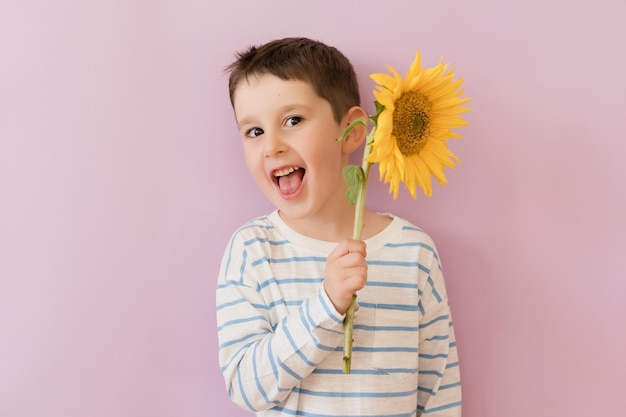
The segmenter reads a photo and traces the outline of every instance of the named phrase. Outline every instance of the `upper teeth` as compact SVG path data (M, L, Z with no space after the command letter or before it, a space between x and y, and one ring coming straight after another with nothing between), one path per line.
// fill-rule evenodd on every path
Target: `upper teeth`
M298 167L289 167L275 172L274 175L276 177L284 176L289 174L295 171L301 169Z

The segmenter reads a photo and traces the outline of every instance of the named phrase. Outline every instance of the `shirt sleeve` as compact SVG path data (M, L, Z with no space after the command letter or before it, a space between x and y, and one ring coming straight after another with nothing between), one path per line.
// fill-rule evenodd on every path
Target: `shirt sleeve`
M440 263L435 255L428 277L424 286L420 304L422 319L419 326L420 330L419 351L419 378L417 415L456 417L461 417L461 384L456 342L451 313Z
M304 300L300 306L277 323L272 323L269 312L274 306L275 300L266 300L259 287L258 279L253 276L253 269L247 260L246 247L235 236L226 251L221 265L216 293L216 300L220 367L224 377L228 393L233 402L250 411L260 411L274 407L284 400L301 380L315 369L319 362L343 342L342 317L334 308L321 285L317 292Z

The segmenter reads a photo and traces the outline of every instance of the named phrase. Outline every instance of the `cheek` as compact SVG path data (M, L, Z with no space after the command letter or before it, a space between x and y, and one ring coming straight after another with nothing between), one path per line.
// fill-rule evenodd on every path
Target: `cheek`
M312 141L308 150L310 155L315 155L315 157L332 164L333 162L341 158L342 152L342 144L333 136L329 136L328 132L320 134L316 139L317 141Z
M344 164L345 166L344 158L340 151L335 148L328 148L325 152L321 152L316 155L312 161L316 169L317 174L316 175L317 179L322 182L328 184L334 183L338 177L343 177L342 171Z
M244 155L245 162L247 167L250 172L253 172L254 170L254 159L250 156L248 152L245 152Z
M256 177L263 173L264 168L261 159L253 152L249 149L244 149L244 156L245 162L249 172L250 172L256 181Z
M258 147L253 141L249 141L244 140L242 144L243 154L246 164L250 165L254 165L258 161L259 157L258 152Z

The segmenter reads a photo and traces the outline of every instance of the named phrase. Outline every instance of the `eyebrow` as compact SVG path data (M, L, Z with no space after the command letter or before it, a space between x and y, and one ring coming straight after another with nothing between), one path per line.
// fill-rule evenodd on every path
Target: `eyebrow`
M240 130L241 128L241 127L248 124L252 124L252 120L248 118L241 119L243 120L238 121L237 126Z
M288 113L295 110L311 110L313 107L301 104L286 104L279 109L279 113ZM243 119L239 120L237 124L238 128L240 128L244 125L251 124L255 124L254 116L250 117L244 117Z

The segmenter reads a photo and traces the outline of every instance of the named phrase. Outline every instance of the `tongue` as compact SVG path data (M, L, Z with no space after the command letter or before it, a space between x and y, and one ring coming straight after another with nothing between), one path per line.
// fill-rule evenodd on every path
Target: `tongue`
M280 189L283 194L288 195L293 194L300 187L304 173L302 169L297 170L289 174L278 178L278 182Z

